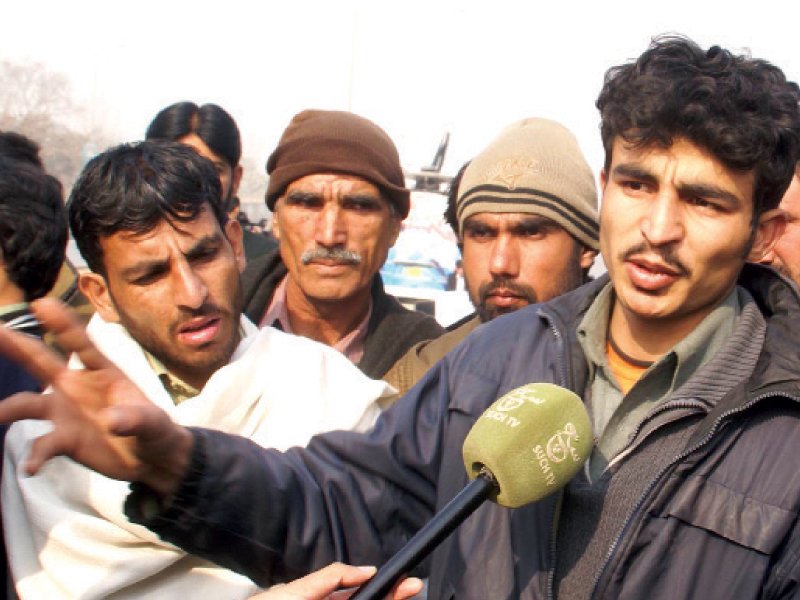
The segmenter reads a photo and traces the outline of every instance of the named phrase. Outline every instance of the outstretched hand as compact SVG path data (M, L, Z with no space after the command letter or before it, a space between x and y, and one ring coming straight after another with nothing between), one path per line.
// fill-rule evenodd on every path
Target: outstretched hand
M61 348L78 355L85 369L71 370L63 359L39 340L4 328L0 328L0 353L20 363L45 386L50 386L50 392L42 394L26 392L13 395L0 403L0 422L34 419L52 421L53 429L33 442L26 466L28 474L35 474L48 459L62 454L108 477L130 481L142 481L164 496L175 490L188 464L192 443L192 433L172 422L168 415L150 402L133 382L92 344L83 327L64 304L54 299L42 299L31 304L32 311L43 326L54 334Z
M275 586L267 591L253 596L250 600L345 600L355 593L355 589L339 590L343 587L351 588L361 585L376 573L375 567L357 567L338 563L334 563L318 571L284 585ZM421 580L414 578L410 578L400 582L386 599L391 600L404 600L412 597L420 592L423 586Z

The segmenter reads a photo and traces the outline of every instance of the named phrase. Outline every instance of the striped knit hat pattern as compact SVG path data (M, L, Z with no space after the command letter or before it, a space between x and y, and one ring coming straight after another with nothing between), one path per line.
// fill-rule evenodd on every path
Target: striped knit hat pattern
M528 118L508 126L485 150L475 157L465 171L459 186L456 211L460 232L467 217L480 213L530 213L545 217L558 224L585 246L598 250L599 227L597 209L597 193L593 174L572 133L558 122L540 118Z

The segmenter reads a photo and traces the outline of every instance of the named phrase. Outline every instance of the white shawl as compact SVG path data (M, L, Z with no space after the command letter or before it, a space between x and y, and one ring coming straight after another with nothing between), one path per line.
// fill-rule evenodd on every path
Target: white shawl
M2 488L2 512L11 571L20 599L102 598L221 599L247 598L258 589L249 579L187 554L158 539L154 533L127 521L121 509L129 485L96 474L63 456L49 461L37 476L28 477L15 468L24 462L30 441L49 429L49 422L26 421L14 425L7 435ZM106 323L96 314L86 328L94 343L132 379L150 399L183 425L208 427L248 437L262 445L282 449L305 444L316 433L336 429L369 429L379 413L376 401L394 392L385 382L369 380L342 355L327 346L268 327L259 331L244 317L242 323L247 333L230 362L211 377L200 394L175 406L138 345L120 325ZM80 364L74 357L70 364L76 369Z

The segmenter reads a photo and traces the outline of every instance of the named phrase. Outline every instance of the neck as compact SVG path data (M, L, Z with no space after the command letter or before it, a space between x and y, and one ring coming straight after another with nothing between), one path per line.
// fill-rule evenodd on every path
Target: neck
M293 333L332 346L353 331L366 316L370 303L370 288L363 289L353 296L332 301L325 301L307 297L289 276L286 291L287 312Z
M25 296L21 289L12 283L7 278L3 277L0 280L0 306L6 306L25 302Z
M623 307L619 302L615 300L609 324L609 334L620 351L626 356L636 361L647 362L654 362L669 351L679 342L692 332L713 309L675 318L644 318Z

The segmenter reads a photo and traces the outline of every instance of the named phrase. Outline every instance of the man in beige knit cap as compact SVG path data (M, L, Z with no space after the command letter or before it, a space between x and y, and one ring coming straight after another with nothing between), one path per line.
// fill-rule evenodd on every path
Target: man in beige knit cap
M476 311L450 327L448 333L437 339L416 344L383 378L404 393L435 363L481 323L537 302L543 302L573 289L584 283L598 250L597 195L593 176L574 136L561 124L541 118L528 118L510 125L470 163L464 166L451 185L446 216L459 240L467 289Z

